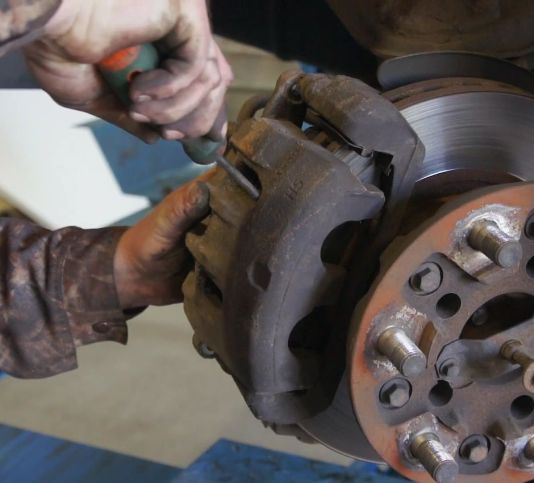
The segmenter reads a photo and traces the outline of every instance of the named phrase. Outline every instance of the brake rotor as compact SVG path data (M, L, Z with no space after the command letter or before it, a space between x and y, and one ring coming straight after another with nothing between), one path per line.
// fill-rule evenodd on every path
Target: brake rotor
M534 146L534 98L529 94L511 86L491 81L455 78L426 81L396 89L385 94L398 108L418 135L426 148L424 162L420 170L412 205L429 207L431 215L436 208L434 201L484 186L515 181L534 180L534 163L530 162ZM379 462L383 458L376 453L363 434L342 381L331 406L323 412L299 425L316 440L329 447L350 457ZM406 224L413 228L430 214L423 210L424 214L412 213L413 220Z

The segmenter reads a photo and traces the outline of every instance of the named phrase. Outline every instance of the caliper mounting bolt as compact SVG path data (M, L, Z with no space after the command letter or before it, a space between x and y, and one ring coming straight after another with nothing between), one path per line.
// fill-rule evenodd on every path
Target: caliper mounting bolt
M512 238L500 229L495 222L488 220L482 220L474 223L468 235L468 242L471 247L481 252L496 264L503 268L510 268L519 264L523 255L523 250L520 242Z
M433 433L424 433L416 436L410 443L410 450L413 456L417 459L436 482L441 483L450 483L454 481L458 475L459 469L458 465L454 458L449 454L441 443L438 437Z
M410 287L417 293L421 295L428 295L438 290L442 283L443 276L441 268L436 263L430 262L425 262L413 274L409 279Z
M517 340L509 340L502 345L500 352L502 357L514 364L519 364L523 370L523 376L522 380L524 388L530 393L534 393L534 359L526 352L522 343Z
M449 358L444 361L440 366L439 371L444 377L452 378L459 377L461 370L459 362L453 358Z
M411 385L407 380L400 378L396 378L385 383L380 390L379 397L381 403L391 409L397 409L401 408L407 404L411 395Z
M393 327L387 329L379 335L377 346L378 351L387 357L399 371L402 374L406 377L413 377L422 373L426 366L426 356L412 340L408 336L403 329Z
M475 464L480 463L486 459L489 453L489 442L486 436L480 435L471 435L465 439L462 443L460 447L459 453L461 457L471 463Z

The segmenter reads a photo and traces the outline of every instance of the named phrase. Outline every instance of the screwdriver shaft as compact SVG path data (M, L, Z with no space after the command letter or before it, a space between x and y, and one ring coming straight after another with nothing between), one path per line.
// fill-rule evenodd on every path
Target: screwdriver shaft
M260 194L259 190L255 186L235 167L231 164L222 156L218 155L215 159L217 165L224 169L233 180L250 196L255 200L259 199Z

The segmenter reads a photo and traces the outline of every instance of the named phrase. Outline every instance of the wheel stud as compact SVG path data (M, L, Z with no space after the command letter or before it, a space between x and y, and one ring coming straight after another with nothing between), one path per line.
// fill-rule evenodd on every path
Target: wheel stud
M400 373L407 377L413 377L422 373L426 366L426 357L416 344L410 339L402 329L398 328L388 328L379 337L377 346L378 350L390 360Z
M500 351L503 358L514 364L519 364L523 370L523 378L522 380L524 388L530 393L534 393L534 360L524 349L524 347L520 341L514 340L510 340L503 344Z
M435 434L431 433L425 433L417 436L413 439L410 445L410 450L413 455L423 466L436 482L441 483L450 483L454 481L458 474L459 468L457 463L452 456L448 453Z
M471 247L481 252L496 264L504 268L510 268L519 264L523 255L522 247L519 241L515 240L502 231L494 222L486 220L476 222L472 227L468 236L468 241Z

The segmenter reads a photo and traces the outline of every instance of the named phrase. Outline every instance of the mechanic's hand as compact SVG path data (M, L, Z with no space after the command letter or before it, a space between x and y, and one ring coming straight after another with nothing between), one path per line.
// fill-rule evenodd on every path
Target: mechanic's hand
M30 69L41 85L60 105L90 113L118 125L148 142L155 142L159 137L147 124L161 124L161 135L168 139L179 139L209 134L215 138L221 138L226 128L224 115L217 118L223 106L225 91L232 78L231 70L212 36L205 0L63 0L63 4L47 25L43 37L26 47L25 54ZM123 106L104 82L94 65L120 49L154 41L165 60L158 69L140 74L132 83L131 92L132 104L129 110Z
M192 259L184 244L185 232L208 212L209 192L207 186L201 181L208 179L213 173L209 172L198 179L180 188L165 198L149 215L123 234L118 244L114 260L115 282L120 304L123 309L128 309L151 305L166 305L183 301L181 287L185 277L191 267Z

